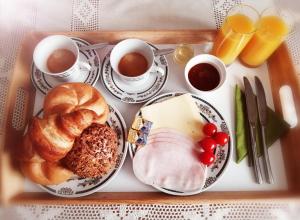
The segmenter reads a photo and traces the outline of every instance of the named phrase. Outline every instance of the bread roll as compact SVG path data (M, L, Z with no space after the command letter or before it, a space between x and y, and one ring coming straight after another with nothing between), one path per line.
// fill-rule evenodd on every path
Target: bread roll
M77 137L73 146L71 150L62 161L65 165L77 175L81 177L88 178L93 178L97 177L102 176L108 173L111 168L115 165L117 159L118 141L117 134L113 129L106 125L98 124L94 123L83 131L79 138Z
M49 91L45 98L44 103L44 114L46 117L52 114L63 114L82 109L86 109L94 111L98 115L94 122L102 124L106 121L109 113L109 109L107 104L103 96L99 93L97 89L87 84L83 83L66 83L56 87Z

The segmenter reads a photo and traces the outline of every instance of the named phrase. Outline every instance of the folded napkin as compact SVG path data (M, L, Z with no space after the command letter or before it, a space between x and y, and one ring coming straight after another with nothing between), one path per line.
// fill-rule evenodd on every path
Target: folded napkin
M235 132L236 140L236 162L239 163L244 159L247 154L247 143L250 147L250 139L246 108L245 95L238 86L236 86L235 93L235 111L236 133ZM280 137L288 131L290 127L288 123L284 121L281 117L268 107L268 122L266 128L266 144L268 148ZM259 122L256 131L256 135L258 155L261 156L261 145L262 147Z

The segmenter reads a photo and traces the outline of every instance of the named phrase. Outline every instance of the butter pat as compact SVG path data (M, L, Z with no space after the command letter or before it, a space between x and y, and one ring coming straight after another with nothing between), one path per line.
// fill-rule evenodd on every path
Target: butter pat
M198 108L190 93L178 96L159 103L153 104L149 106L144 107L141 109L142 117L146 120L153 122L151 129L166 128L171 128L183 133L193 138L194 141L199 141L203 136L202 128L204 124Z

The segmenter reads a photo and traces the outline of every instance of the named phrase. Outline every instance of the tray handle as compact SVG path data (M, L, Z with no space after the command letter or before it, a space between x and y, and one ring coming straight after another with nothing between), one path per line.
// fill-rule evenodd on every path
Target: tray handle
M17 160L14 158L18 149L19 143L22 138L26 124L32 116L35 97L35 89L31 82L30 75L32 59L32 52L34 47L32 39L33 35L29 34L26 38L21 46L24 47L19 52L12 75L9 82L8 94L6 100L6 108L3 116L5 128L4 132L0 133L0 202L3 204L7 203L12 197L23 190L23 185L24 179L18 168Z
M288 50L287 46L284 42L268 60L269 75L272 91L273 100L274 100L275 111L283 114L285 109L283 109L280 97L280 91L288 86L290 91L291 91L292 97L290 97L294 102L294 113L298 119L300 118L300 78L297 74L291 57ZM282 152L284 157L286 174L287 174L288 186L291 191L300 192L300 164L299 160L300 150L300 129L299 120L298 123L293 125L289 132L283 137L281 139Z

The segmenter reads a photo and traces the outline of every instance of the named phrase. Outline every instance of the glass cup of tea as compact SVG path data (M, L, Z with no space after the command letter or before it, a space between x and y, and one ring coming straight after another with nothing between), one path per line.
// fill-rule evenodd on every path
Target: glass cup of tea
M284 41L286 37L291 31L293 29L294 21L291 12L285 9L281 9L272 7L267 9L262 12L261 17L258 23L258 27L256 32L242 52L239 57L241 62L251 67L256 67L264 63L280 45Z
M244 48L251 38L256 31L257 27L257 23L259 19L260 15L255 9L248 5L240 4L230 9L222 26L218 32L215 40L213 48L211 53L219 58L227 65L231 64L238 56Z
M76 81L80 73L80 69L85 69L89 70L91 67L89 64L79 60L79 49L76 43L70 38L66 36L62 35L51 35L41 40L37 45L34 50L33 56L33 60L36 67L42 72L48 75L63 81L69 82Z
M155 65L154 62L155 56L153 51L149 44L141 40L137 39L127 39L122 41L115 45L111 52L110 57L110 62L111 66L117 75L122 81L132 84L141 83L145 82L148 78L150 74L159 74L163 75L165 74L164 70L160 67Z
M184 72L185 78L186 83L190 91L199 95L204 95L217 90L225 83L226 79L226 67L224 63L218 58L212 55L208 54L201 54L194 57L186 64Z

